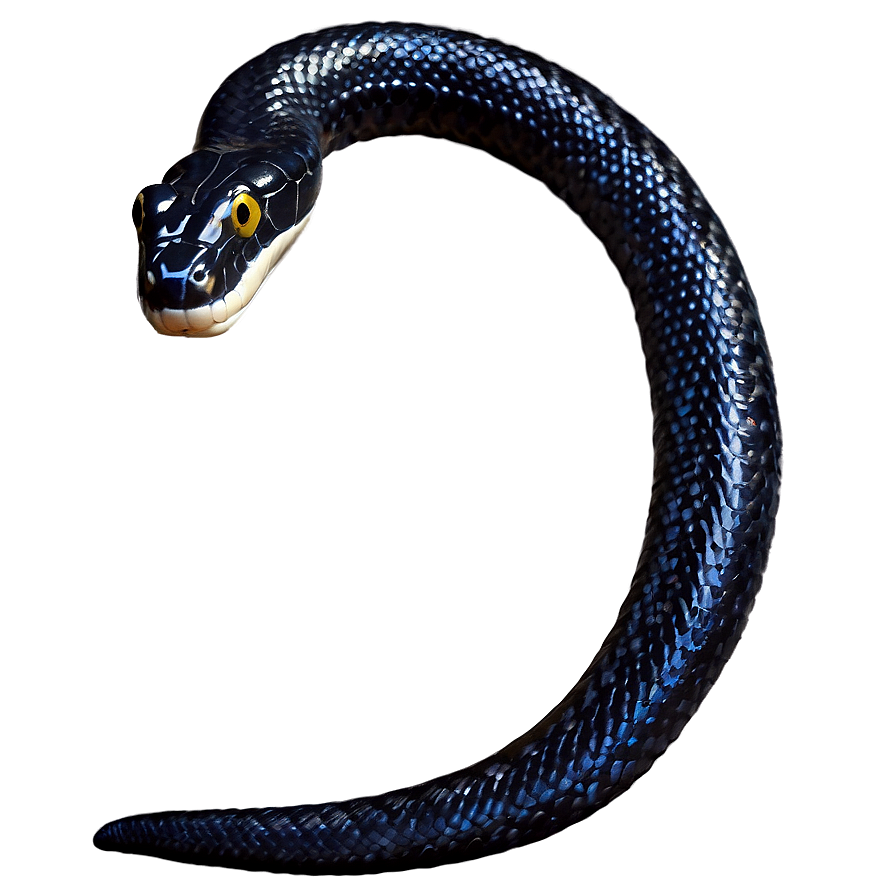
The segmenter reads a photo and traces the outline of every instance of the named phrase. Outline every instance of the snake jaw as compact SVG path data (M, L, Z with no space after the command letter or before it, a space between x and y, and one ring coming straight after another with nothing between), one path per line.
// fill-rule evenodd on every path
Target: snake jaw
M199 307L183 309L173 308L154 309L141 294L140 302L144 315L158 333L166 336L212 337L226 332L239 318L272 270L302 232L310 217L310 212L295 225L277 236L249 265L236 286L222 297Z

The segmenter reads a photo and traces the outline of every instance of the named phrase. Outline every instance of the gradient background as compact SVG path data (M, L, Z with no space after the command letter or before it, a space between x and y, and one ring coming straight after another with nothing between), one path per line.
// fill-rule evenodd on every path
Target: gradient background
M50 4L9 11L3 70L7 132L3 147L2 501L3 867L9 893L418 894L588 892L638 894L883 893L892 882L892 642L892 174L890 29L879 4L557 3L335 1L327 4L257 3ZM368 19L416 20L476 31L533 50L583 75L644 121L679 154L725 222L751 277L776 365L785 443L784 492L768 576L742 644L698 715L645 779L594 818L540 844L468 865L364 879L298 879L185 866L94 851L90 837L104 821L144 810L303 803L380 792L459 767L496 750L541 718L578 679L615 619L640 550L651 479L649 398L631 305L603 250L581 223L539 184L479 152L417 137L360 145L326 160L322 195L309 228L233 331L213 341L161 339L142 318L135 297L136 247L129 214L134 195L190 150L200 114L213 90L231 70L275 42L329 25Z

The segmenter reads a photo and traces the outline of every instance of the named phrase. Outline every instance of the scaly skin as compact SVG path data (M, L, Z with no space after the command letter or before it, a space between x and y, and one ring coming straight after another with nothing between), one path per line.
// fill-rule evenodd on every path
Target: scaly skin
M766 564L778 499L780 438L771 365L753 296L739 259L721 223L681 163L651 132L592 85L532 54L472 35L415 25L367 24L304 36L272 48L234 73L213 97L200 124L196 149L222 153L265 145L259 152L286 151L300 155L318 187L321 159L352 143L385 135L426 134L481 148L544 182L578 214L603 243L631 292L645 355L654 415L654 484L642 554L616 624L579 682L541 722L499 752L467 768L409 788L365 799L290 808L156 813L110 822L95 835L98 847L195 863L305 874L348 874L437 865L492 854L548 836L592 814L627 789L677 737L721 671L742 633Z

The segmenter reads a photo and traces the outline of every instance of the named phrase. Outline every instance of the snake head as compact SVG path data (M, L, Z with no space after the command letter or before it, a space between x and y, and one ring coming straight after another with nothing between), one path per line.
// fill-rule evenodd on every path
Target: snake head
M265 147L223 151L202 148L184 158L167 171L162 183L148 186L137 196L132 211L139 242L138 292L144 313L157 331L165 335L210 336L221 334L234 323L266 277L305 226L320 187L320 164L309 160L300 152Z

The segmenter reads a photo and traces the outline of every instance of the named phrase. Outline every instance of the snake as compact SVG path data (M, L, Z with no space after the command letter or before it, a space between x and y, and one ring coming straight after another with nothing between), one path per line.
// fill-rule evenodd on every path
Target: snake
M579 681L534 727L481 761L426 782L370 797L284 807L151 812L108 822L93 837L97 848L197 864L301 874L355 874L429 867L487 856L541 840L589 816L627 790L677 738L723 669L741 636L766 569L779 499L781 439L772 366L755 299L738 255L723 225L684 166L656 135L589 82L533 53L467 32L415 24L370 23L328 29L280 43L238 68L211 97L199 124L194 150L135 198L132 215L139 242L138 291L143 312L158 333L213 337L229 329L305 226L320 192L323 158L358 141L407 134L443 138L482 150L537 179L571 208L600 240L630 293L645 359L653 417L653 482L644 539L630 587L614 625ZM574 257L559 257L551 264L574 265ZM457 272L446 263L447 281Z

